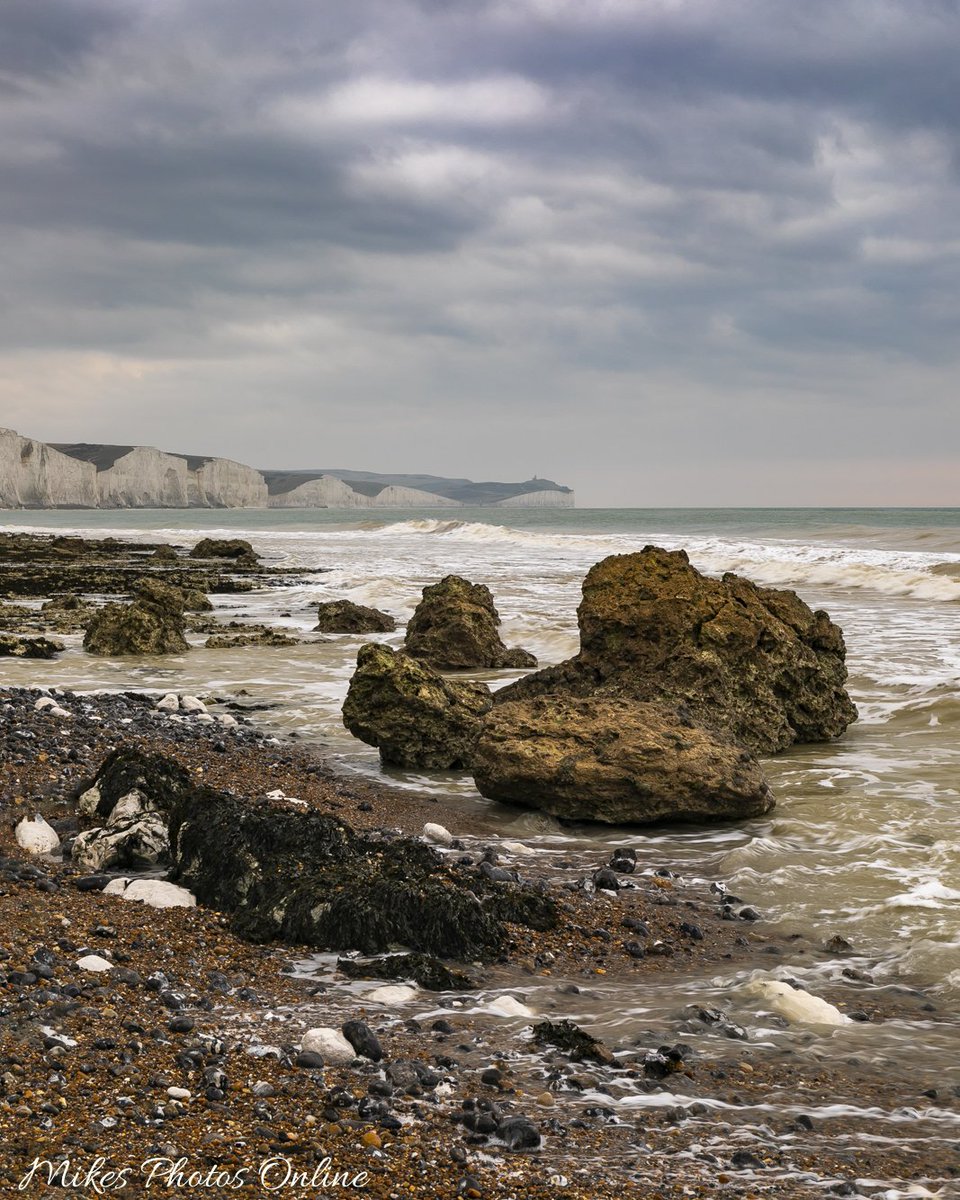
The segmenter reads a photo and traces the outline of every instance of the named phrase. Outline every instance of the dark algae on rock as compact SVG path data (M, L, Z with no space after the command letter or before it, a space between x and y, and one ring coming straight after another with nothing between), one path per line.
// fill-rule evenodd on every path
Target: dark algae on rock
M352 602L348 600L335 600L320 603L318 607L318 622L315 628L315 632L340 633L360 633L391 632L396 629L396 621L392 616L377 609Z
M254 803L192 783L188 774L176 765L134 749L122 749L107 758L89 794L88 806L100 817L109 817L120 798L135 789L167 814L174 865L172 879L190 889L200 902L232 914L232 926L243 936L260 942L278 938L319 948L381 954L399 945L420 953L444 958L489 961L501 953L508 941L507 921L540 928L557 922L554 901L530 890L491 882L476 871L451 872L437 852L418 840L360 835L339 819L267 799Z

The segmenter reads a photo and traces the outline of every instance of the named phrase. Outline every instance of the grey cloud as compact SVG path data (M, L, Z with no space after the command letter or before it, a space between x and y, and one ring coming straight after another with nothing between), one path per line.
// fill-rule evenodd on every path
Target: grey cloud
M936 0L816 0L800 5L753 0L658 5L357 0L346 6L302 0L82 0L12 1L0 8L0 171L0 230L6 249L0 332L0 374L14 399L2 420L49 439L94 438L145 437L158 404L177 444L194 433L213 449L228 409L244 411L222 452L304 467L303 441L322 440L324 461L488 475L529 459L604 499L616 424L720 454L752 450L797 461L817 449L818 427L782 411L831 413L837 454L933 454L956 424L949 376L956 358L960 248L955 87L960 35L957 4ZM894 382L922 394L912 423L897 420ZM539 437L559 466L530 453ZM861 445L855 430L883 410ZM630 488L626 451L618 499ZM430 415L432 449L419 423Z

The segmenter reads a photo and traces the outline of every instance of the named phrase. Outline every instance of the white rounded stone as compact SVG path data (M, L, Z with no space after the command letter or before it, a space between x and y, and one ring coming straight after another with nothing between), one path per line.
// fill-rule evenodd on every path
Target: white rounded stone
M113 969L114 964L98 955L92 954L85 956L77 961L77 966L83 970L93 972L105 972Z
M447 846L451 846L454 840L453 836L444 826L434 823L426 823L423 828L423 837L429 842L440 845Z
M42 855L52 853L59 849L60 841L55 831L45 820L41 815L37 814L34 818L25 818L18 823L15 830L15 837L18 845L32 855Z
M343 1065L352 1062L357 1056L356 1051L339 1030L331 1027L318 1027L306 1031L301 1040L301 1051L318 1053L327 1065Z
M125 900L140 902L155 908L184 907L196 907L196 897L186 889L165 881L150 879L133 879L118 877L110 881L103 889L103 894L118 896Z

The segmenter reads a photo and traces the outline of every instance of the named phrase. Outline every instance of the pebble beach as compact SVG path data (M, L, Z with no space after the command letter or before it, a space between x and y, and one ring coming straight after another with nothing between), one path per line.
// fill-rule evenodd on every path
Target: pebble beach
M836 924L769 920L770 895L760 884L750 890L629 830L619 831L620 850L575 839L545 855L537 838L492 828L483 811L399 779L346 769L321 741L299 736L263 700L263 689L212 686L197 697L169 686L75 691L42 682L46 663L23 664L35 677L0 689L0 976L3 980L0 1034L0 1178L4 1188L34 1195L208 1193L318 1195L347 1190L378 1197L697 1196L952 1195L959 1174L960 1091L950 1053L957 1014L923 978L877 978ZM267 812L316 811L377 839L424 839L435 847L452 879L483 864L553 900L559 920L550 930L512 923L504 949L493 961L461 964L467 986L436 990L363 975L362 956L237 936L229 914L207 906L156 908L103 890L115 872L90 873L65 856L26 854L14 830L38 814L66 844L86 823L77 803L108 756L122 746L164 758L204 786ZM815 989L833 1027L776 1009L773 992L716 1003L721 978L794 978L802 998L807 969L845 963ZM926 1052L893 1060L870 1051L871 1030L923 1029ZM309 1031L328 1030L320 1044L359 1021L364 1032L349 1055L311 1055ZM620 1032L581 1017L615 1003L633 1011ZM285 589L285 579L249 578L254 587Z

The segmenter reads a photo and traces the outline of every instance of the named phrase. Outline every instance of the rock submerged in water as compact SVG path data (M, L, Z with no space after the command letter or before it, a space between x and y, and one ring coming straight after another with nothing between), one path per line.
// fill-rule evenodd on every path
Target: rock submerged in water
M318 623L315 627L315 632L340 633L358 633L393 632L396 628L396 621L392 616L377 609L352 602L348 600L337 600L320 603L318 607Z
M484 715L492 706L491 692L484 684L446 680L428 666L386 646L371 643L361 647L342 711L344 725L352 734L368 744L378 747L383 764L441 770L467 767Z
M178 654L189 649L185 638L184 595L181 589L148 577L139 582L134 600L131 604L109 603L96 612L87 627L83 642L85 651L101 656Z
M705 726L731 734L738 742L757 753L775 753L794 743L826 741L840 735L858 714L846 691L845 647L841 631L824 611L813 611L791 591L762 588L729 572L719 580L706 577L690 565L686 552L647 546L642 552L609 557L594 566L585 577L578 614L582 648L574 658L526 677L498 691L495 705L551 694L585 697L614 697L685 705L694 719Z
M519 648L508 649L501 640L498 630L500 619L490 591L485 585L472 583L461 577L451 574L436 584L425 587L420 601L407 627L404 646L408 654L439 670L518 668L534 667L538 662L533 655Z
M774 800L757 761L728 737L697 726L677 711L665 705L599 697L585 699L552 695L497 705L488 716L472 753L472 767L479 792L488 798L537 808L561 819L597 821L614 824L717 820L759 816L773 807Z
M61 642L43 637L34 637L22 638L0 632L0 657L19 657L35 659L52 659L66 648Z

